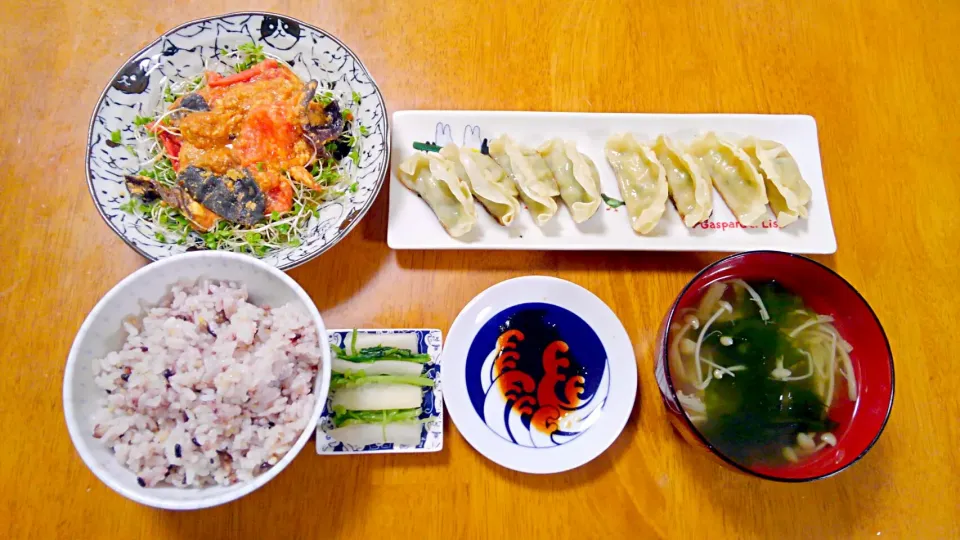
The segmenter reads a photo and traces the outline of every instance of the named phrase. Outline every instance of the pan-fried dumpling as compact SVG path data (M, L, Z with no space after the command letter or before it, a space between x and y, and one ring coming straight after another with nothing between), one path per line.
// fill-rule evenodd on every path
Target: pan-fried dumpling
M513 183L502 168L488 156L475 150L459 147L455 144L451 143L441 149L440 154L454 165L454 170L461 180L467 183L472 192L489 212L494 217L503 225L510 225L520 210L520 204L517 198L517 192Z
M615 135L609 138L606 144L605 151L608 161L614 170L634 230L642 234L648 233L655 228L665 211L665 207L668 196L668 187L664 169L658 161L652 149L638 142L630 133Z
M417 153L409 158L400 165L398 175L400 182L423 198L434 211L441 223L451 236L460 237L471 230L476 221L476 211L469 187L466 183L460 180L455 172L451 162L435 154Z
M505 134L488 143L489 154L511 177L518 189L521 197L533 216L536 223L541 226L548 222L557 212L557 204L553 197L559 194L559 189L552 173L543 158L532 149L518 144Z
M576 223L582 223L594 215L600 204L599 172L591 159L577 150L576 145L573 141L564 141L558 138L544 143L538 150L553 173L558 185L561 198L570 210L572 217Z
M689 148L691 154L699 159L704 172L708 175L728 206L742 225L749 226L758 224L767 214L766 205L768 201L763 179L752 163L748 155L736 145L718 137L713 132L709 132L694 141Z
M796 161L784 146L774 141L756 139L751 136L741 141L740 146L751 159L752 163L763 175L770 205L777 219L780 228L793 222L799 217L807 217L808 213L807 205L810 201L812 193L810 188L801 175Z
M657 140L653 149L658 159L664 168L669 188L669 194L686 226L691 227L709 218L712 212L712 191L709 179L702 174L699 162L691 156L681 147L662 134Z

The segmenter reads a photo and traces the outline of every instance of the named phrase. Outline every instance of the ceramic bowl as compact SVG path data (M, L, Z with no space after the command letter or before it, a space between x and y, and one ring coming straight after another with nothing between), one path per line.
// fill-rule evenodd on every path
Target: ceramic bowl
M249 256L212 251L178 255L143 267L117 284L97 303L80 328L68 356L64 377L63 404L67 426L73 443L84 462L98 478L119 494L144 505L169 509L195 509L209 507L232 501L261 487L282 471L296 456L312 435L324 406L329 387L331 372L327 334L319 312L305 291L282 271ZM252 304L278 306L291 302L298 303L317 325L323 355L314 386L317 402L305 428L289 452L273 467L251 480L232 485L197 488L156 487L148 488L139 486L135 474L120 464L109 448L93 437L94 416L104 392L94 382L92 361L120 348L127 337L121 323L130 316L142 316L143 306L155 306L174 284L185 282L192 283L202 279L233 281L246 285Z
M894 367L891 349L878 318L861 295L846 281L832 270L808 258L787 253L770 251L755 251L733 255L711 264L694 277L678 296L664 320L657 341L655 375L671 422L681 435L695 447L704 449L725 465L742 472L761 478L786 482L801 482L825 478L844 470L863 458L880 437L892 409L894 393ZM857 383L857 401L839 400L829 409L828 416L840 424L833 431L838 443L796 463L775 467L739 463L711 444L692 421L680 403L674 378L668 358L668 330L679 310L696 305L706 288L712 283L737 277L749 282L774 280L801 297L808 306L819 314L833 316L836 330L853 348L850 355Z
M370 208L384 183L389 162L390 142L388 122L384 100L375 82L357 55L336 37L321 29L286 16L262 12L240 12L191 21L168 31L129 58L107 84L96 105L90 122L86 155L86 172L89 190L96 208L108 226L132 248L152 261L187 251L186 246L159 240L152 224L120 208L130 199L122 176L140 171L141 159L127 148L133 137L133 121L137 115L150 116L162 98L162 85L167 78L186 79L202 73L206 65L219 65L221 49L255 41L265 52L284 60L304 80L317 80L349 95L355 91L361 98L360 106L350 106L357 120L369 133L360 137L361 146L356 189L322 206L318 217L311 218L300 246L271 251L262 258L265 262L281 269L289 269L316 257L334 245L352 230ZM119 134L119 144L113 137Z

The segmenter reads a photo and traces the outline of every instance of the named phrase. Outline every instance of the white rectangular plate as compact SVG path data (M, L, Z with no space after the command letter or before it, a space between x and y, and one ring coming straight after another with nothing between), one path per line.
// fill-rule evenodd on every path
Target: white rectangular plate
M359 447L345 444L328 436L324 429L332 429L330 395L317 425L316 440L318 454L416 453L440 451L443 446L443 407L440 366L440 354L442 342L442 331L435 329L359 329L357 334L416 334L418 343L418 354L429 354L431 359L424 367L424 376L434 380L435 386L424 390L421 419L424 420L420 443L415 447L389 443ZM341 348L352 332L350 329L328 330L330 344Z
M825 193L815 119L802 115L559 113L543 112L448 111L399 111L393 114L388 245L394 249L469 249L693 251L732 252L761 249L771 249L799 253L834 254L837 246ZM593 159L600 171L602 193L622 200L615 177L604 156L604 146L609 136L628 131L650 140L662 133L687 143L706 130L733 137L752 136L781 142L791 153L812 190L810 216L779 230L771 211L760 227L742 228L714 188L714 212L709 221L692 229L685 227L671 202L659 226L649 235L636 234L630 226L625 207L611 208L604 204L590 220L576 225L564 206L546 226L538 227L525 209L510 227L502 227L478 204L478 221L471 232L457 240L446 233L427 204L400 183L396 176L399 164L414 153L413 142L431 142L441 146L451 142L479 150L482 141L506 133L528 146L536 147L550 138L558 137L575 141L579 150Z

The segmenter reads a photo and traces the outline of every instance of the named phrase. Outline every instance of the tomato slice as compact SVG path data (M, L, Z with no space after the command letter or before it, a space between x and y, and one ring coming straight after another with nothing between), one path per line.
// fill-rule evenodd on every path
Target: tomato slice
M294 145L300 138L298 127L290 119L290 107L282 103L275 103L251 109L245 117L238 136L235 140L233 146L234 151L243 166L271 162L276 163L285 161L293 149Z
M248 81L268 71L277 68L277 61L271 58L263 61L239 73L223 77L219 77L214 80L207 79L209 87L227 86Z
M293 200L294 192L292 186L286 179L282 179L275 187L265 192L265 196L266 202L263 214L268 215L275 211L280 213L289 211L293 205Z
M182 144L181 140L173 135L165 131L160 131L156 135L163 145L166 153L171 160L172 166L176 172L179 168L179 163L178 158Z

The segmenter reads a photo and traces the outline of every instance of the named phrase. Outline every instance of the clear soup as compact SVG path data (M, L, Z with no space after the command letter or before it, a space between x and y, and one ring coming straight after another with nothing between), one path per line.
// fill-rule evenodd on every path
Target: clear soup
M846 401L857 401L857 387L851 356L852 348L835 329L832 317L818 314L807 306L801 297L774 281L749 282L732 279L716 282L707 287L694 305L678 312L671 325L668 338L670 371L677 388L677 396L687 415L708 442L731 459L748 468L759 465L773 467L800 462L837 443L834 431L844 419L831 417L830 412Z

